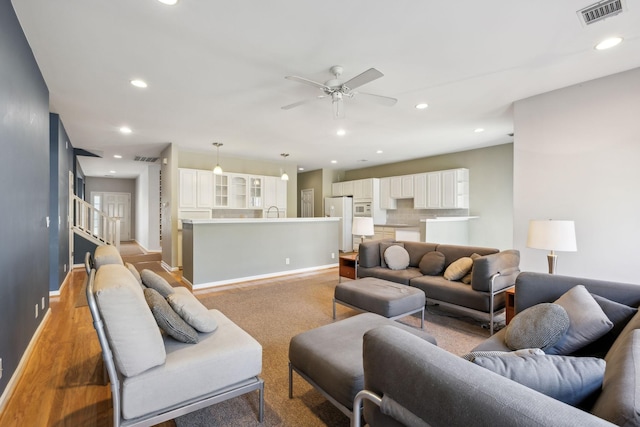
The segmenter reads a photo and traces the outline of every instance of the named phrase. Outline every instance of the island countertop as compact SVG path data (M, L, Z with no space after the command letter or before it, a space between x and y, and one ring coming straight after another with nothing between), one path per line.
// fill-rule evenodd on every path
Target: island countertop
M202 219L182 219L182 223L197 224L236 224L259 223L271 223L275 222L279 223L294 222L292 223L309 222L315 222L338 221L342 218L338 217L319 217L301 218L290 218L224 218Z
M465 221L480 218L477 216L451 216L449 217L438 217L421 219L420 222L446 222L461 221Z

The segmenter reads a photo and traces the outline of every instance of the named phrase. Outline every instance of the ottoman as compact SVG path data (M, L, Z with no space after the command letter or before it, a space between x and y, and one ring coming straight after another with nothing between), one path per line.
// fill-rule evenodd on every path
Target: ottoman
M424 309L426 302L425 292L420 289L372 277L368 277L356 280L340 283L335 287L333 303L333 318L336 319L336 303L338 303L357 310L375 313L393 320L421 311L421 328L424 329Z
M364 388L363 380L363 337L366 332L379 326L390 325L402 329L430 342L436 345L436 340L426 332L394 321L385 317L372 313L364 313L314 329L298 334L291 339L289 350L289 398L293 398L293 383L292 372L296 372L346 415L351 418L355 395Z

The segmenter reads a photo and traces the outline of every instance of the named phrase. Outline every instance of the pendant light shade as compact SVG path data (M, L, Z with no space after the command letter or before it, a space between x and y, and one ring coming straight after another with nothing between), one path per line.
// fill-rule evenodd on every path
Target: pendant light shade
M219 164L219 147L223 145L223 143L218 142L214 142L213 144L216 148L217 149L216 160L216 165L214 169L213 168L213 173L216 175L220 175L224 172Z
M290 180L288 175L284 169L284 160L290 155L287 153L282 153L281 155L283 158L283 167L281 170L281 180L286 181Z

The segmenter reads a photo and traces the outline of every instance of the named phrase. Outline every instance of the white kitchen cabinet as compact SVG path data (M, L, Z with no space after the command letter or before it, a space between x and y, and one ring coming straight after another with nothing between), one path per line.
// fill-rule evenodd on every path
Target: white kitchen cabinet
M414 209L427 209L427 174L425 173L414 175Z
M441 193L441 207L446 209L455 208L469 208L469 180L468 169L461 168L457 169L441 171Z
M211 171L191 169L181 168L179 171L179 209L211 208L213 201L213 175Z
M230 180L230 194L229 207L236 209L247 209L247 192L248 178L246 175L236 174L229 174Z
M392 198L397 199L409 198L413 198L414 194L413 175L403 175L403 176L390 177L391 183L391 188L390 193Z
M342 183L343 182L337 182L332 184L332 196L335 197L343 196Z
M343 182L342 183L342 190L343 196L353 196L354 194L354 181L345 181Z
M264 178L261 176L250 176L249 179L249 185L248 183L249 190L248 207L251 209L262 209L264 200L264 188L263 184Z
M364 179L353 181L353 196L354 200L372 200L373 198L374 178Z
M214 173L214 199L213 208L225 208L229 207L229 174L215 175Z
M438 172L431 172L426 174L426 182L427 180L426 189L427 193L426 198L426 208L431 209L438 209L442 207L441 196L441 174L438 170Z
M283 217L283 212L287 206L287 181L282 181L279 177L265 176L264 179L264 202L263 209L267 210L269 207L276 206L280 211L280 217Z
M380 181L379 191L380 195L379 194L380 200L380 208L385 210L390 209L397 209L397 203L395 199L391 198L390 190L391 180L390 178L381 178Z

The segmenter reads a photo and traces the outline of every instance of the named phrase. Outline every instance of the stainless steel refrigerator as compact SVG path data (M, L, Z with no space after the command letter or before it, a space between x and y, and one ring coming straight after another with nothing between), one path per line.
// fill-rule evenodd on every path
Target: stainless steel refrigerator
M352 197L327 197L324 204L326 218L327 217L340 217L339 238L339 250L343 252L353 252L353 246L352 225L353 217L353 201Z

